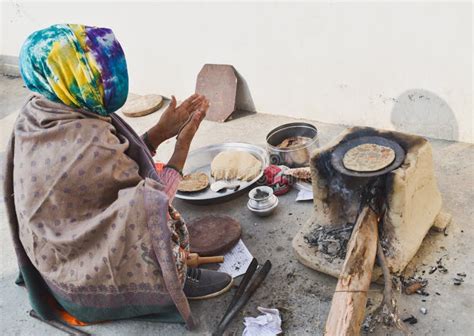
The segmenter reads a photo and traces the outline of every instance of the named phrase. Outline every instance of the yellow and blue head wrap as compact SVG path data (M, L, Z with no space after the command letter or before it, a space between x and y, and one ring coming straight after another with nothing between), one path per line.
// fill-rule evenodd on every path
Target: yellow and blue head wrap
M86 109L104 116L117 110L125 103L128 93L128 78L127 67L123 50L110 29L70 24L59 24L33 33L28 38L22 48L20 55L20 71L27 87L53 101L60 102L68 106Z

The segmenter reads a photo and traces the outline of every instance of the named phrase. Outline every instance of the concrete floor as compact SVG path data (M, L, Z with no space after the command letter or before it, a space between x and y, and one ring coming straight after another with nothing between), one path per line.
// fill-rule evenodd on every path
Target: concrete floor
M474 240L473 220L474 216L474 145L470 144L437 140L432 140L436 173L444 201L444 208L452 213L454 219L447 231L448 236L438 233L430 233L426 238L421 249L410 265L409 270L427 271L442 255L449 272L445 274L436 273L424 276L429 280L427 297L401 295L398 300L401 312L415 315L419 319L417 324L409 326L409 330L418 335L472 335L474 328L474 252L471 245ZM270 275L242 312L228 328L230 334L242 334L243 315L256 315L256 306L280 308L283 319L283 329L286 335L322 335L332 296L337 280L307 268L295 261L291 248L291 240L299 228L308 218L312 210L312 203L294 203L296 192L280 197L280 204L275 214L267 219L255 218L246 208L247 198L243 196L227 203L205 207L192 205L177 200L173 203L187 219L208 213L227 214L239 220L243 229L243 239L251 252L262 263L267 259L271 260L273 267ZM58 331L31 318L26 314L30 308L25 290L14 285L17 268L2 205L0 215L0 243L2 247L0 277L0 315L3 335L63 335ZM222 124L205 121L199 131L193 144L193 148L221 142L246 142L263 145L268 131L281 124L295 120L291 118L261 114L247 114ZM16 116L16 111L27 95L20 79L0 76L0 160L4 157L5 143ZM188 333L182 325L129 321L116 321L83 328L94 335L182 335ZM200 321L200 329L192 334L207 335L215 327L230 299L232 292L218 298L191 304L194 314ZM324 144L343 130L343 126L326 124L310 121L320 129L320 143ZM128 120L136 130L143 131L159 119L159 112L149 116ZM170 141L158 150L157 160L165 160L170 156L174 141ZM462 286L453 286L452 279L457 272L467 272L467 278ZM373 302L378 302L381 298L380 286L374 285L369 295ZM380 327L373 335L392 335L398 332ZM422 307L428 308L428 313L424 316L418 311Z

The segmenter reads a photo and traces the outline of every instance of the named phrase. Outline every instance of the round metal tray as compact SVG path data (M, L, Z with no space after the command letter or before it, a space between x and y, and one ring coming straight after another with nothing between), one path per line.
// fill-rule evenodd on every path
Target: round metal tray
M225 143L207 146L197 149L189 153L183 172L184 174L188 174L199 171L207 174L211 183L216 182L211 175L211 163L216 155L223 151L230 150L235 150L246 151L262 162L262 171L251 181L235 181L240 184L240 188L236 191L230 190L226 190L222 192L212 192L209 187L203 191L191 193L176 192L176 198L196 204L212 204L226 201L234 198L244 193L256 182L263 176L263 169L268 166L268 155L265 149L254 145L243 143Z

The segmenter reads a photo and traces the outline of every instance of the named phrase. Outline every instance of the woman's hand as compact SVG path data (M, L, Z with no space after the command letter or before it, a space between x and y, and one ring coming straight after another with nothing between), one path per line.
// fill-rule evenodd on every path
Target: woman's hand
M183 127L185 122L189 119L190 115L200 107L205 98L203 95L193 94L177 107L177 102L175 97L173 96L168 107L162 115L158 123L148 131L148 136L152 145L156 148L164 141L177 135L178 131Z
M184 126L179 132L176 143L174 152L168 164L178 169L178 170L182 170L189 151L190 145L197 131L209 108L209 102L205 97L201 101L200 106L193 112L188 121Z

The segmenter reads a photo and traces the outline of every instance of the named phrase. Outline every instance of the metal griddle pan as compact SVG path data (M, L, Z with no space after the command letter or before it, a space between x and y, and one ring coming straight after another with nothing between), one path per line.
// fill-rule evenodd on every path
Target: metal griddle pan
M331 163L334 168L343 175L355 177L373 177L383 175L399 167L403 162L405 158L405 151L397 142L380 136L367 136L353 139L341 144L332 152L331 159ZM360 172L347 169L343 163L344 156L347 151L361 144L375 144L391 148L395 153L395 159L390 165L380 170L369 172Z

